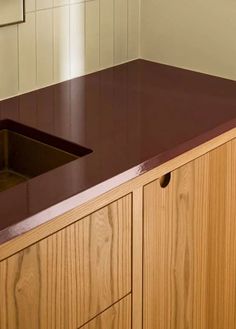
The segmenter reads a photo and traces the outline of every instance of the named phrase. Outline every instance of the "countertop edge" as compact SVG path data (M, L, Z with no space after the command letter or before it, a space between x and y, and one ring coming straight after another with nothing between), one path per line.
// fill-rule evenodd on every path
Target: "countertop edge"
M167 151L159 154L134 167L127 170L109 179L75 195L52 206L11 226L0 231L0 246L7 242L24 234L48 222L53 219L89 202L98 197L120 186L125 183L142 175L166 163L187 152L191 151L215 138L219 137L223 134L232 131L236 126L236 118L195 137L177 146L173 149ZM232 135L228 140L233 139Z

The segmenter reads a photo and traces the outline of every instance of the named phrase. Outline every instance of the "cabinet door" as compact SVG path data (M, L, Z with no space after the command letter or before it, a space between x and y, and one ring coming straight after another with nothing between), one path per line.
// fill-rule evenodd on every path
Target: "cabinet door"
M236 184L236 142L232 141L191 162L172 172L170 183L165 189L160 186L160 179L144 186L144 324L144 329L236 329Z
M109 308L109 309L102 313L82 327L80 328L83 329L131 329L131 295L129 295L123 299Z
M103 311L111 305L128 294L131 290L131 196L128 195L100 210L18 253L0 262L0 329L76 329Z

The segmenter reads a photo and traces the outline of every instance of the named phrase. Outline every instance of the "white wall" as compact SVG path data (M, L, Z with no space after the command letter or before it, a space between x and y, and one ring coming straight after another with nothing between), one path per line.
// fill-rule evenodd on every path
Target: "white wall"
M140 19L140 0L86 0L33 0L26 0L26 23L0 28L0 99L6 98L94 71L140 57L159 62L236 80L236 1L229 0L141 0L141 23ZM141 40L139 33L141 28Z
M139 0L26 0L26 23L0 28L0 99L4 99L12 96L75 77L139 57Z
M224 77L231 79L236 80L236 0L142 0L141 17L141 57L147 59L180 67Z

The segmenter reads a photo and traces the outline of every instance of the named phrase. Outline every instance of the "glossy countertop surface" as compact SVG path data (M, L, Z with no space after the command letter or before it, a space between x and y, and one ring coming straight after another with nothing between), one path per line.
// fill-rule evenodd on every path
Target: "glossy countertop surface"
M50 134L79 144L93 150L93 152L77 160L48 172L0 193L0 243L4 243L12 238L25 232L127 181L236 126L236 82L142 60L136 60L131 62L19 96L0 102L0 119L11 119Z

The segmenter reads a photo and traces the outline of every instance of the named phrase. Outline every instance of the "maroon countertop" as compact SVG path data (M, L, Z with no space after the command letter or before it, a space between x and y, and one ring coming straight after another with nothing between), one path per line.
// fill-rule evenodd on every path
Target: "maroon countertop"
M3 243L117 186L218 135L236 126L236 82L141 60L135 61L13 98L0 102L0 119L11 119L61 138L75 142L93 150L93 153L0 193L0 243Z

